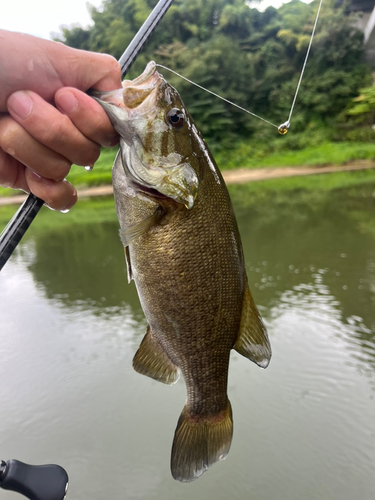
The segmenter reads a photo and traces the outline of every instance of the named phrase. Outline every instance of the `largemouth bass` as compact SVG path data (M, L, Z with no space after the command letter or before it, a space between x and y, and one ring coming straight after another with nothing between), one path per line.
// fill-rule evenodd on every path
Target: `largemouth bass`
M228 191L213 158L176 90L157 72L155 62L150 62L142 75L131 81L124 81L122 89L100 95L99 101L106 111L120 137L120 149L114 164L112 174L116 207L121 229L120 235L125 250L129 280L134 280L148 324L146 334L133 360L135 371L167 384L175 384L181 371L187 387L187 401L177 424L172 448L171 471L174 478L186 483L197 478L214 463L226 457L231 444L233 429L231 406L227 394L229 356L232 348L264 368L269 364L271 350L267 333L248 286L240 237Z

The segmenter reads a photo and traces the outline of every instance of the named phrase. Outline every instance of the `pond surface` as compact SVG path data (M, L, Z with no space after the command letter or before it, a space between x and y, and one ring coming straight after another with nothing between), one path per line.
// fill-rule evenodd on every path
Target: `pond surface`
M94 223L101 207L91 211L91 223L66 224L55 228L34 226L1 273L0 378L1 382L0 459L16 458L29 463L59 463L71 476L67 499L82 500L122 499L165 500L247 499L266 500L374 500L375 485L375 201L370 192L351 194L347 191L316 196L289 192L280 200L270 196L256 204L249 202L245 187L232 190L243 242L250 285L268 329L274 353L268 370L262 370L238 354L232 352L228 390L234 413L234 439L227 460L215 465L194 483L182 484L173 480L169 471L170 451L175 427L186 398L183 380L171 388L133 372L131 361L147 326L133 284L127 285L125 264L114 213L105 221ZM0 490L0 499L13 499L17 495Z

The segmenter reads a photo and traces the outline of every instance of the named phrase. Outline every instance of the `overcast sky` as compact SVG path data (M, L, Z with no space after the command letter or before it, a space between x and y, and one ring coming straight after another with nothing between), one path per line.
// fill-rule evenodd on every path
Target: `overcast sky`
M0 0L0 28L14 31L18 31L35 35L46 39L51 38L51 33L58 32L61 25L70 25L74 23L78 23L85 27L89 24L91 20L86 6L87 0L66 0L55 2L52 0ZM289 0L263 0L262 4L264 8L270 5L277 7ZM89 2L95 6L99 6L102 0L92 0ZM308 2L311 0L303 0Z
M90 23L91 19L86 6L86 0L65 0L56 2L52 0L0 0L0 28L12 31L18 31L38 36L46 39L51 38L51 32L59 32L59 26L79 23L83 26L87 26ZM91 0L91 4L98 6L101 4L101 0Z

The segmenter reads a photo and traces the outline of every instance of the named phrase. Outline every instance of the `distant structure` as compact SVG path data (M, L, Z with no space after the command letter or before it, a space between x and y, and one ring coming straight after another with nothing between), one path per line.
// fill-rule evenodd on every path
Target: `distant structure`
M375 0L350 0L347 8L349 12L355 12L359 14L356 25L364 34L365 56L366 61L375 67ZM337 4L341 5L345 1L338 0Z

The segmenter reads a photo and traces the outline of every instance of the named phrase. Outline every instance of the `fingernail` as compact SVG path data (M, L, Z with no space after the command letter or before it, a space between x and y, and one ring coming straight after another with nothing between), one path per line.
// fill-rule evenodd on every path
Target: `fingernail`
M7 101L7 105L9 110L14 112L19 118L24 119L31 113L33 106L33 101L27 93L23 91L18 91L11 95Z
M68 213L72 207L76 204L78 195L76 190L74 187L73 190L72 196L70 202L63 208L65 209L59 210L63 213Z
M107 140L103 141L100 145L106 148L110 148L116 146L119 142L119 138L116 134L116 136L112 136L107 138Z
M58 94L56 98L56 104L59 108L62 111L67 114L73 113L78 107L78 101L74 95L70 92L69 91L65 91Z

